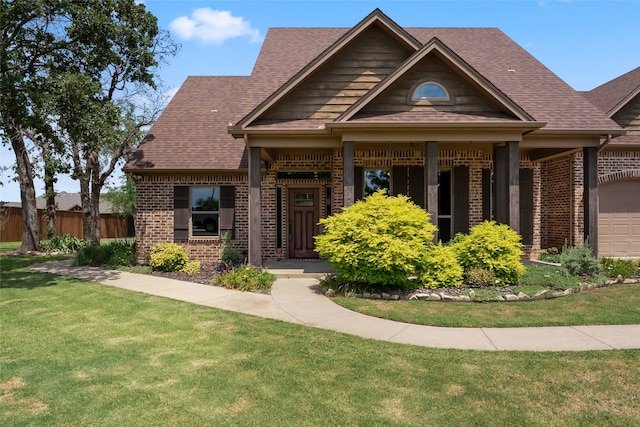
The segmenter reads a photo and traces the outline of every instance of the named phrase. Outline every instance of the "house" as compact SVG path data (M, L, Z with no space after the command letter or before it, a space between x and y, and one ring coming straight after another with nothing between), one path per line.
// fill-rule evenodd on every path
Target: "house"
M598 235L598 252L600 256L631 257L640 258L640 67L631 71L584 94L593 104L627 131L626 135L613 139L600 151L598 161L599 224Z
M217 260L222 235L230 235L232 246L247 253L250 264L261 266L264 260L317 257L312 237L320 232L318 221L383 187L391 194L405 194L429 212L439 231L437 239L444 241L488 218L508 224L522 235L528 257L536 257L543 248L588 241L594 250L598 250L598 154L626 131L497 28L403 28L377 9L351 28L277 28L269 30L250 77L189 77L124 168L135 177L138 196L136 226L139 261L143 262L156 243L178 242L193 259Z
M80 211L82 208L81 197L80 193L70 193L63 191L55 194L56 210L59 211ZM104 200L100 200L99 209L100 214L113 214L113 208L111 203ZM46 209L46 197L43 195L36 197L36 207L38 210L42 210ZM4 204L4 206L21 208L22 206L21 202L10 202Z

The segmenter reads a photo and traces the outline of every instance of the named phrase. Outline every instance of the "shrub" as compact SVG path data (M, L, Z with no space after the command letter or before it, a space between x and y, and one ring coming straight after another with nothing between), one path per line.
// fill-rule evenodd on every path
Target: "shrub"
M131 242L125 240L121 241L114 241L106 245L100 246L88 246L79 250L75 260L75 265L108 266L131 266L136 265L136 250L135 241Z
M609 277L615 278L620 275L624 278L629 278L634 276L636 272L636 263L632 260L627 259L623 259L601 258L599 262L600 262L600 268L603 273Z
M196 273L200 272L201 266L200 261L196 260L192 261L190 261L185 264L181 271L189 275L198 274Z
M432 240L436 227L430 223L428 213L413 203L405 196L387 197L383 191L379 191L345 209L341 212L320 221L325 231L315 238L317 251L330 262L339 275L345 280L385 286L404 286L409 284L409 276L417 273L427 251L433 245Z
M466 272L465 276L465 280L468 285L475 287L479 287L496 286L496 279L493 273L489 270L481 268L471 268Z
M232 269L226 272L220 274L215 277L214 282L219 285L223 286L227 288L236 289L243 291L260 291L270 289L276 277L273 274L262 268L255 268L248 265L244 265Z
M462 284L463 270L457 260L453 247L449 246L445 246L440 243L434 246L427 251L422 264L422 270L419 276L419 280L424 287L428 288L451 287L458 287Z
M521 238L516 232L504 224L498 224L494 221L485 221L471 228L470 233L462 238L457 238L453 245L460 263L466 272L474 268L490 270L498 281L508 284L517 284L520 276L524 271L524 267L521 261L522 249Z
M155 270L170 272L179 271L185 266L188 261L188 258L185 252L184 248L174 243L161 243L153 246L150 256L150 266Z
M540 254L539 259L542 261L552 263L560 263L560 256L561 252L558 248L554 247L551 248L543 249Z
M573 247L564 246L562 252L560 255L560 263L567 274L573 276L578 276L582 275L593 276L599 272L598 260L592 255L592 251L587 242L584 244Z
M136 245L134 241L121 240L123 241L116 240L105 246L111 250L111 256L109 262L110 265L127 266L133 266L137 264L136 253Z
M68 234L61 236L54 236L47 240L40 241L40 246L43 251L48 252L58 252L67 253L76 252L82 248L86 246L86 240Z
M222 235L221 241L220 262L225 264L232 265L239 265L243 260L242 255L236 250L231 247L230 242L230 234L231 233L227 232Z

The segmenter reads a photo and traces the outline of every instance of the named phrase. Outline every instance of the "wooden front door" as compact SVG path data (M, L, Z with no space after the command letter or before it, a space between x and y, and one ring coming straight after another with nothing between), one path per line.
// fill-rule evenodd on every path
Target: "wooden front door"
M320 208L319 189L305 189L291 188L288 193L289 209L288 246L288 256L291 258L318 258L318 254L314 250L314 241L313 237L320 231L318 225Z

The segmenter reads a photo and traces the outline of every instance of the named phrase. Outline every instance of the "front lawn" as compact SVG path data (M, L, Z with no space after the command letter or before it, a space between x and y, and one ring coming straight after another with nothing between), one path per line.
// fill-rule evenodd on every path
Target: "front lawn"
M27 263L45 261L44 257L0 257L2 276L0 292L1 339L0 352L0 423L5 426L40 425L315 425L387 425L408 426L535 425L558 426L601 425L631 426L640 424L640 396L636 385L640 382L640 350L548 353L441 350L369 340L324 330L239 314L28 270Z

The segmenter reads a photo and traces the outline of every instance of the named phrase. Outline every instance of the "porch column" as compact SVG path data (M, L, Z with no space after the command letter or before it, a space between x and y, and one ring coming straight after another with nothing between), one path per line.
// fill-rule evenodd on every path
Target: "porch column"
M252 266L262 267L261 218L261 167L261 147L249 147L249 168L248 172L249 184L249 234L248 238L249 262Z
M430 222L437 227L438 225L438 170L437 141L427 141L424 148L425 158L425 192L426 208L430 215ZM437 231L434 235L434 243L438 243L439 235Z
M595 257L598 256L598 189L597 183L598 173L598 167L597 162L598 156L597 147L583 147L583 177L584 183L583 187L584 221L584 235Z
M495 146L493 155L494 167L494 180L495 184L494 201L495 219L498 223L507 224L516 232L520 233L519 202L519 142L518 141L507 142L503 145Z
M354 143L351 141L345 141L343 144L343 207L351 206L355 200L355 181L354 158Z

